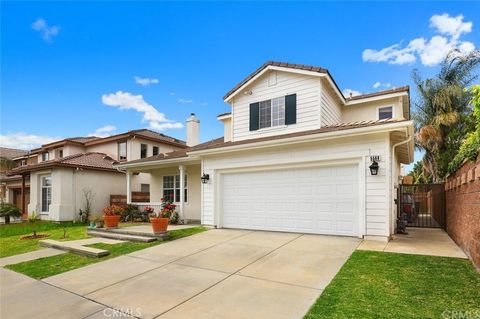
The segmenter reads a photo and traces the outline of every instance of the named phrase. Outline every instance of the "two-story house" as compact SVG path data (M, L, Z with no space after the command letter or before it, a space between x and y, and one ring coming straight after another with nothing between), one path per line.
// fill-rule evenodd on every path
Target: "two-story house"
M230 112L219 115L218 119L224 123L224 137L201 144L189 143L190 148L115 165L127 171L127 185L132 183L132 173L140 171L151 175L151 194L170 197L179 204L180 216L186 219L200 219L202 224L220 227L351 236L386 240L394 233L396 220L395 189L400 181L400 165L413 162L413 126L410 116L409 87L404 87L353 97L344 97L329 72L320 67L274 62L267 62L242 81L224 96L224 101L230 105ZM193 116L187 123L187 141L190 133L198 137L198 120Z
M101 209L109 204L111 194L126 194L126 185L125 172L113 166L115 164L145 158L186 148L186 142L146 129L140 129L104 138L92 137L79 137L69 138L43 145L16 159L21 165L6 172L8 176L5 181L7 201L19 203L22 211L31 214L35 212L41 219L59 221L63 221L76 219L80 209L85 209L86 201L85 194L90 193L92 214L101 214ZM150 192L150 175L136 172L132 176L129 192ZM15 185L8 180L16 181Z

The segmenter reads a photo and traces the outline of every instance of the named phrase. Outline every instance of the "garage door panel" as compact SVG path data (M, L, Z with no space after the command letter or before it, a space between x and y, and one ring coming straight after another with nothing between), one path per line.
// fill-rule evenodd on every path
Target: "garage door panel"
M222 227L271 230L356 236L358 232L358 170L355 165L345 166L277 170L224 174L222 182L223 197L222 214Z

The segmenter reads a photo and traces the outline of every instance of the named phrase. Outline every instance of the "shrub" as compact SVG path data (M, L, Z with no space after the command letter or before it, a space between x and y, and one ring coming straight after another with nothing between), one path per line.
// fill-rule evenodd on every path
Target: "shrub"
M12 204L6 203L2 203L0 206L0 217L4 217L5 219L5 224L9 224L10 222L10 218L13 217L20 217L22 214L19 208Z
M139 209L137 205L132 204L128 204L125 208L121 218L122 222L134 222L138 221L143 222L148 222L148 215L146 215L142 212Z
M176 210L176 204L172 203L172 201L168 199L162 197L162 201L160 215L165 218L169 218L169 223L172 224L178 224L179 220L179 216L177 211Z

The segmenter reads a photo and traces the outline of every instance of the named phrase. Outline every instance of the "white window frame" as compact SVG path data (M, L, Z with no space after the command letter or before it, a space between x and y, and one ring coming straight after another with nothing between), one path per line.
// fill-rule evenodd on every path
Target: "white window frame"
M52 177L49 175L44 175L46 176L41 176L40 181L40 186L41 190L40 195L40 207L41 213L48 213L49 211L49 206L51 205L52 193ZM47 210L44 210L43 208L44 204L43 199L43 192L45 188L47 191ZM47 178L51 179L50 180L50 186L45 186L44 184L44 180Z
M392 119L395 118L395 109L394 105L381 105L383 106L378 106L376 109L377 120L380 120L380 109L386 108L390 107L392 110L392 117L391 117Z
M179 174L176 174L172 175L163 175L162 178L162 197L164 197L164 191L167 190L173 190L174 198L174 203L178 203L180 202L180 198L176 198L176 191L181 189L180 188L180 176ZM164 185L164 178L166 177L173 177L173 188L165 188ZM187 196L183 196L187 198L187 200L183 203L188 203L189 196L188 187L188 174L185 174L184 191L185 191ZM178 179L178 187L177 184L177 177Z
M285 96L280 96L282 97L278 97L261 101L259 103L259 130L267 130L273 128L285 126L285 113L286 109L285 100ZM261 124L262 123L261 118L261 103L268 102L266 101L270 101L270 124L271 125L262 127ZM283 122L284 123L280 122L274 125L274 112L275 114L274 108L280 109L280 108L283 104ZM278 101L280 102L276 105L274 105L275 101L279 100ZM282 116L278 116L278 120L282 119ZM279 115L281 115L281 111L278 111Z
M141 159L146 158L148 157L148 153L149 145L146 143L141 143L140 146L140 157ZM142 146L145 146L145 155L143 158L142 155Z
M44 161L48 161L50 156L49 152L43 152L41 155L42 162Z
M127 161L128 157L128 148L127 141L121 141L117 142L117 156L119 161ZM125 144L125 158L123 159L121 158L120 151L120 146L121 144Z

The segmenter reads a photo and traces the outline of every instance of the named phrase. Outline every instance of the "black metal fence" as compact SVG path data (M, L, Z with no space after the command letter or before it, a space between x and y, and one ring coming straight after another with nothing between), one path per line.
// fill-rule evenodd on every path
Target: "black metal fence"
M437 228L441 228L445 229L446 225L446 216L445 197L444 184L414 184L410 185L400 185L398 192L398 210L397 208L399 222L411 227Z

